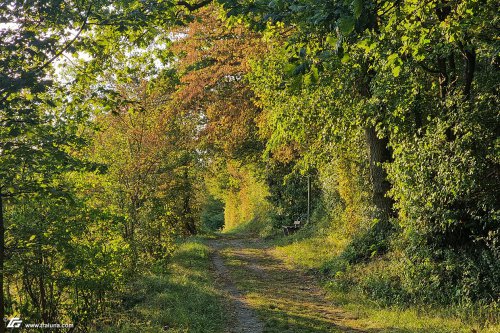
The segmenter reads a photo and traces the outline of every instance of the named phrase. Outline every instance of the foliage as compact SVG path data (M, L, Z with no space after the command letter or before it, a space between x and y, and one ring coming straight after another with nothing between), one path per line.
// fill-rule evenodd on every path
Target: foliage
M117 308L111 315L119 318L114 325L102 325L94 332L137 332L138 330L146 332L161 332L167 330L173 332L220 332L224 330L227 324L228 316L225 302L222 296L215 287L215 277L211 271L210 248L197 238L190 238L180 245L167 265L159 264L157 272L150 274L141 274L136 280L129 284L122 295L124 308Z
M210 196L205 203L202 209L201 218L201 226L211 231L217 231L221 230L224 226L224 203L217 199L212 196Z
M228 26L222 19L220 9L214 6L210 6L199 11L196 15L196 20L176 32L184 36L173 44L172 50L179 57L178 64L178 69L181 76L181 85L176 93L177 107L186 112L195 112L200 119L200 146L212 155L219 154L237 159L255 159L255 154L259 153L262 145L256 135L256 130L255 118L260 111L253 102L254 95L245 79L249 69L249 58L264 51L264 46L258 35L242 25Z
M254 226L257 232L263 231L261 226L267 224L267 218L271 209L267 199L269 194L267 186L259 177L253 165L247 165L243 167L239 161L229 160L218 166L214 165L210 173L208 173L207 189L223 201L224 205L224 230L229 231L237 227L248 224Z
M130 252L114 223L112 212L94 209L86 199L77 197L74 193L69 192L64 196L48 196L34 195L18 197L16 204L7 206L6 217L8 221L14 221L7 225L6 238L6 246L7 262L5 268L5 276L7 283L7 308L9 313L17 313L28 320L48 322L65 322L70 321L76 325L86 326L92 318L113 302L110 291L120 288L124 281L124 259ZM67 180L59 180L66 186L74 186L73 179L69 176Z
M250 78L262 108L263 135L267 138L267 153L294 160L301 156L304 166L342 156L346 148L351 149L347 133L366 129L369 152L370 177L374 205L389 214L371 216L382 220L369 231L362 230L373 223L363 222L358 234L344 254L349 264L389 249L391 230L388 219L402 228L393 237L405 240L393 243L393 249L404 252L410 267L419 267L426 271L424 262L429 262L429 274L436 276L445 297L431 300L413 293L412 300L424 301L472 302L465 280L470 287L469 273L457 272L449 275L442 267L461 267L469 257L483 267L471 271L482 271L486 281L498 281L497 271L490 268L490 263L498 254L498 199L498 165L496 143L498 120L497 103L498 77L498 57L493 25L498 19L493 3L488 1L480 6L474 1L451 3L432 1L422 5L413 1L393 2L339 2L315 1L291 2L262 0L235 6L233 1L223 1L230 16L242 17L259 29L263 29L272 46L271 51L263 60L255 62ZM413 281L422 292L433 289L433 282L417 274L406 282ZM449 288L457 284L461 286L455 294L462 295L454 299ZM497 299L478 291L486 302L493 302ZM493 286L481 284L492 295L498 295ZM355 160L367 165L359 151ZM476 274L477 284L482 279ZM395 220L394 208L399 215Z

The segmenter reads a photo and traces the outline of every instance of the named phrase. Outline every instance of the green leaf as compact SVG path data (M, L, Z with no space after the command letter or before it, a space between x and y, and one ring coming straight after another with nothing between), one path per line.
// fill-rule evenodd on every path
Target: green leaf
M296 67L296 65L292 63L289 63L284 66L284 70L287 75L292 75Z
M342 34L346 35L353 31L354 29L355 24L355 20L354 17L350 16L344 16L346 17L342 17L338 20L337 25L340 30L342 33Z
M394 53L390 55L389 56L387 59L388 64L391 65L395 63L395 62L399 57L398 53Z
M316 66L312 65L311 67L311 71L313 82L318 82L319 78L319 74L318 69Z
M326 43L333 47L336 47L338 40L338 38L336 36L330 35L326 37Z
M392 69L392 73L394 77L398 77L400 73L401 69L401 66L397 66Z
M351 4L351 5L353 9L354 16L355 18L359 18L362 12L363 6L363 0L353 0Z

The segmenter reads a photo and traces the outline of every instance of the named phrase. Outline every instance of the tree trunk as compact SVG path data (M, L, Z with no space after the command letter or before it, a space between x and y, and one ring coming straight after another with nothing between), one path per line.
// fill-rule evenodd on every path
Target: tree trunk
M390 217L395 217L395 212L393 207L394 203L393 200L387 194L391 187L390 183L387 179L387 172L382 168L382 163L389 162L392 158L388 146L388 139L377 137L375 126L372 126L365 129L366 137L369 147L370 172L373 189L373 202L377 210L377 214L382 219L380 220L388 221Z
M374 228L379 229L384 232L391 229L389 218L395 216L394 202L387 194L391 187L391 185L387 178L387 174L381 164L392 160L392 156L388 146L389 141L387 137L378 139L375 126L369 124L369 127L365 127L365 135L369 150L370 176L373 189L372 196L372 200L376 208L378 217L380 221ZM370 84L376 73L371 64L370 60L363 65L363 72L357 85L359 95L368 100L372 97L372 93ZM379 33L379 16L375 13L369 16L369 20L366 26Z
M134 273L137 267L138 255L139 257L138 250L138 246L137 241L135 235L136 229L139 223L139 218L138 214L140 206L139 195L135 191L131 198L130 217L128 240L131 249L132 255L132 266L131 268Z
M5 229L4 223L3 206L3 196L0 190L0 318L2 322L5 317L5 311L4 288L4 271L5 249L5 233L4 235ZM0 333L4 333L6 329L5 323L0 322Z
M439 74L440 99L445 100L446 96L447 96L448 88L449 77L448 76L446 58L444 57L439 57L437 61Z
M370 171L370 176L373 189L372 199L377 211L377 216L383 223L379 225L383 228L388 225L390 217L396 216L393 205L394 201L386 195L392 186L387 179L387 174L381 164L392 160L392 156L388 146L389 142L388 137L378 139L375 126L370 126L365 128L365 134L369 149ZM372 94L370 84L375 74L372 70L368 69L370 64L365 64L365 73L358 85L358 91L361 96L367 99L371 98Z

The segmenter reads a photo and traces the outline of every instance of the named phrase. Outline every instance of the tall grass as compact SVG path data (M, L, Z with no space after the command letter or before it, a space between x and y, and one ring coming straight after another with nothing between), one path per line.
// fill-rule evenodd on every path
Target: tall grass
M168 331L174 333L186 332L197 333L216 333L223 332L227 324L227 314L223 297L215 286L214 281L215 277L211 268L210 249L198 240L192 239L180 245L167 264L161 262L149 273L138 276L136 280L130 284L127 291L121 296L122 305L111 315L115 316L113 323L96 328L95 332L119 333L132 333L141 332L152 333Z

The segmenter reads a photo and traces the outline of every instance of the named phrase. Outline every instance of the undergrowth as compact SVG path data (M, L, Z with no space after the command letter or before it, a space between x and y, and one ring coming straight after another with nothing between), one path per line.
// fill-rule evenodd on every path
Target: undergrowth
M210 249L200 241L196 239L191 239L179 246L168 263L158 263L150 272L139 275L136 280L128 286L128 290L121 295L121 304L112 315L115 319L112 323L108 323L102 327L97 327L96 332L115 333L113 332L127 333L144 332L148 333L165 332L196 332L205 333L212 332L216 333L223 332L227 322L227 315L223 297L213 284L214 278L210 258Z

